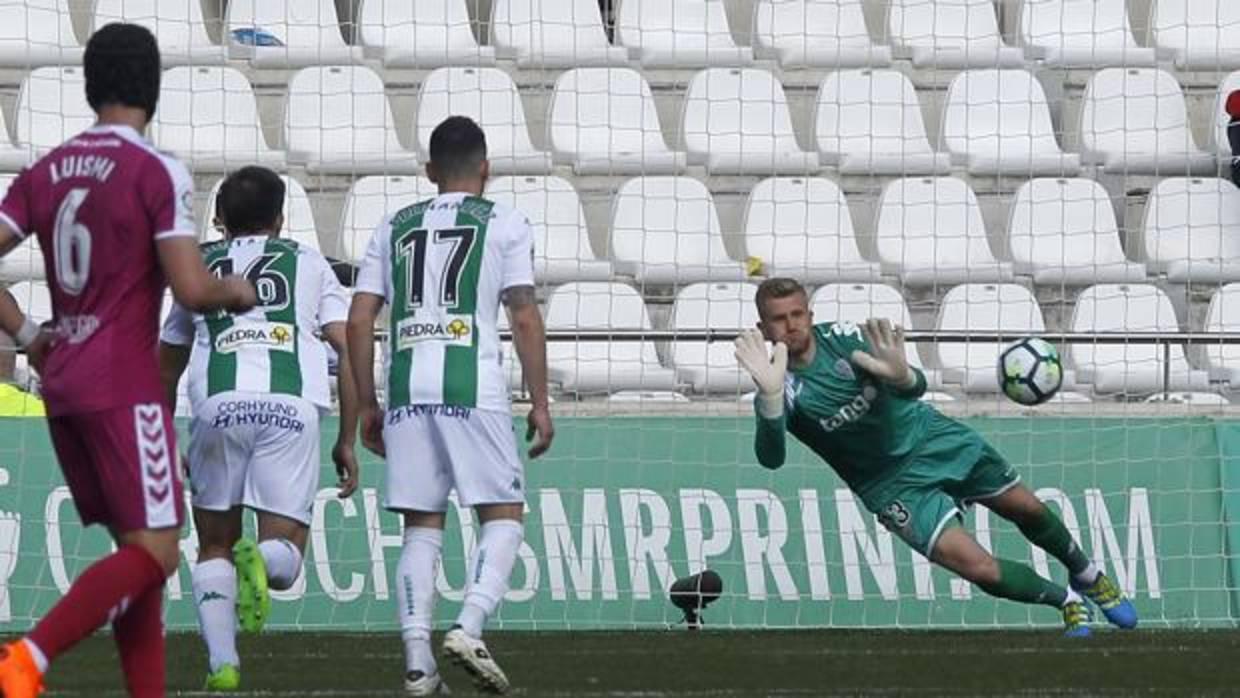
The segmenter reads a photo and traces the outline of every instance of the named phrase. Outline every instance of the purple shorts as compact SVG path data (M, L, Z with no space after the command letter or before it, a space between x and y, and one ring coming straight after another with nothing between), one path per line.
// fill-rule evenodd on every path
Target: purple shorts
M101 523L118 532L181 526L184 519L182 486L178 463L175 430L170 412L161 403L147 403L114 408L96 412L49 417L49 429L53 446L83 525Z

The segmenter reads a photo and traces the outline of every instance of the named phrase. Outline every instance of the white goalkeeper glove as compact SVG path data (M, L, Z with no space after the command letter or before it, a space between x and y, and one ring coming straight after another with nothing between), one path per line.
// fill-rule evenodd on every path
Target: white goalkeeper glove
M735 341L735 356L739 363L751 376L758 390L756 402L758 413L766 419L776 419L784 413L784 385L787 368L787 346L782 343L775 343L773 352L768 354L766 343L760 331L753 329L742 331Z

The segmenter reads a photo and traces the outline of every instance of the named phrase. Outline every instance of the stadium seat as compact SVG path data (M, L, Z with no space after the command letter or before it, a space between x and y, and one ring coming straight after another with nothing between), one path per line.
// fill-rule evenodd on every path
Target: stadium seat
M937 322L938 330L971 330L981 332L1012 332L1013 340L1022 335L1039 335L1045 332L1045 323L1041 308L1031 293L1023 287L1015 284L964 284L951 289L940 304ZM998 358L1006 343L975 341L937 343L938 360L945 382L960 385L966 393L998 393L1001 389L998 379ZM1065 388L1071 383L1065 375Z
M848 202L836 183L824 178L770 178L758 183L747 198L742 225L747 256L762 263L762 275L791 277L809 283L877 280L880 270L878 264L864 260L859 252Z
M20 0L0 3L0 67L15 68L55 65L77 66L81 63L83 48L74 31L71 19L69 0Z
M1064 153L1056 140L1049 105L1041 84L1032 74L1023 70L981 69L960 72L949 85L942 123L942 142L951 153L965 163L970 174L981 176L1018 176L1073 175L1081 169L1078 155Z
M759 320L754 300L757 286L750 283L695 283L684 287L676 294L671 313L670 328L676 331L732 330L754 328ZM734 355L735 349L732 341L702 341L685 339L671 341L668 346L668 357L679 382L690 386L695 393L718 393L739 395L753 389L754 384L748 373L741 369Z
M1076 302L1071 327L1073 332L1178 332L1179 326L1170 298L1155 286L1144 284L1102 284L1086 288ZM1076 370L1076 380L1082 384L1091 384L1095 392L1137 394L1150 393L1164 389L1164 346L1148 343L1103 344L1093 343L1076 343L1068 345L1068 354ZM1171 347L1170 390L1202 390L1208 387L1207 372L1191 368L1186 358L1183 345L1176 344Z
M1212 296L1207 310L1204 325L1204 332L1240 332L1240 284L1228 284L1219 288ZM1232 390L1240 388L1240 345L1219 343L1205 345L1204 357L1205 365L1212 381L1226 381Z
M356 265L361 262L374 229L385 217L406 206L437 195L437 188L428 178L409 176L368 176L356 179L346 196L343 208L340 228L341 246L344 259Z
M1240 68L1240 4L1234 0L1154 0L1150 12L1150 38L1154 46L1173 55L1175 66L1182 70L1226 70Z
M387 68L434 68L447 66L490 65L495 63L494 47L480 46L473 33L466 0L435 0L431 2L412 2L408 0L362 0L360 12L360 37L368 53L377 54Z
M198 171L221 172L252 164L279 167L285 163L284 153L269 148L262 132L255 95L249 82L239 70L229 67L183 66L170 69L163 75L159 107L150 126L151 139L160 147L187 161L191 168Z
M1007 281L1012 278L1011 264L997 261L990 248L980 207L972 189L961 179L943 178L909 178L892 181L885 187L879 203L876 232L878 253L882 264L899 275L903 283L910 286L953 285L962 283Z
M22 82L17 101L16 143L33 159L45 154L73 136L92 126L96 117L86 100L84 78L81 67L43 67L32 70Z
M623 47L611 45L604 30L599 3L595 0L494 0L491 26L492 42L502 55L513 56L519 68L577 68L591 66L624 65L628 64L628 52Z
M46 283L42 281L21 281L8 287L7 291L13 296L18 305L31 321L40 324L53 319L53 307L49 289Z
M652 91L645 79L635 70L620 68L583 68L565 71L557 78L548 111L548 141L556 161L571 164L578 175L607 174L672 174L682 172L686 164L686 154L669 150L664 139Z
M1035 284L1046 286L1086 286L1098 283L1133 283L1143 281L1146 276L1145 265L1128 261L1122 248L1113 205L1107 193L1099 183L1090 179L1041 178L1025 182L1016 192L1009 216L1008 231L1015 274L1032 276Z
M945 174L950 171L950 155L933 151L928 139L918 98L910 79L896 70L855 70L830 73L823 81L818 92L815 119L816 144L822 163L836 165L843 175L876 175L895 176Z
M849 322L860 325L871 318L887 319L906 328L914 328L911 313L901 293L889 285L878 283L837 283L820 287L812 294L810 306L816 323L829 322ZM906 358L909 364L923 370L926 375L928 386L933 389L943 389L940 370L925 367L920 357L917 342L909 341L905 345ZM939 395L939 399L951 399Z
M0 282L9 283L30 280L42 280L46 278L43 258L39 244L35 236L29 234L27 239L12 250L0 260ZM1 201L15 178L15 175L1 175L0 180L0 199Z
M489 158L492 174L548 174L551 167L550 154L536 150L530 140L524 109L516 86L506 73L496 68L453 67L436 69L425 80L421 87L416 121L417 138L420 157L429 162L429 138L436 126L450 115L463 115L474 118L486 133Z
M677 386L674 371L660 365L653 341L626 341L585 340L574 342L560 341L547 343L549 380L565 392L578 394L614 392L624 390L672 390ZM642 298L635 289L625 284L598 282L567 283L553 290L546 303L546 324L548 331L586 329L649 330L653 327Z
M1002 40L992 0L890 0L887 18L888 33L898 55L911 55L914 67L948 69L1003 67L1020 67L1024 65L1023 51L1005 45Z
M620 4L616 24L616 43L628 48L631 55L645 67L684 68L710 66L744 66L754 62L750 48L738 46L733 39L723 0L627 0Z
M1191 134L1184 96L1176 79L1165 71L1149 68L1107 68L1096 73L1090 80L1082 98L1080 122L1080 144L1083 161L1088 164L1101 164L1105 172L1114 173L1180 175L1209 173L1216 167L1213 155L1199 150Z
M700 180L684 177L637 177L624 183L613 199L609 251L617 273L631 275L639 281L657 284L682 284L703 281L738 281L742 275L741 265L728 257L714 203L710 193Z
M222 64L228 59L225 47L212 42L208 35L200 0L97 0L94 11L94 25L96 29L113 22L125 22L138 24L147 27L156 37L159 45L162 66L169 67L179 65L209 65Z
M9 138L9 130L4 116L0 112L0 172L18 172L30 162L31 154L28 148L15 145ZM7 187L7 180L4 186Z
M1029 59L1040 59L1046 67L1074 69L1116 66L1153 66L1156 61L1155 49L1139 46L1133 37L1125 0L1023 0L1020 24L1020 36Z
M309 171L333 174L413 174L419 169L416 154L400 144L381 78L369 68L348 66L307 67L295 74L289 85L284 124L284 138L290 161L305 164Z
M230 58L247 59L255 68L293 68L314 65L332 65L354 63L362 58L362 48L345 45L335 2L331 0L229 0L226 11L225 24L229 32L265 32L274 42L254 41L243 43L232 37L227 40Z
M484 196L509 205L527 216L534 231L534 263L535 277L538 282L556 284L574 281L610 281L613 275L611 263L596 256L590 243L584 210L576 191L570 183L558 177L496 177L488 185Z
M863 0L757 0L753 23L753 45L758 56L774 55L783 68L848 68L891 65L892 59L890 47L878 45L871 39L863 13Z
M1165 275L1169 281L1180 283L1215 283L1240 281L1240 191L1229 181L1216 178L1165 178L1149 193L1142 225L1144 258L1151 271Z
M312 209L308 194L298 180L285 175L280 175L286 186L286 192L283 210L284 225L280 233L281 238L290 239L300 244L322 252L329 256L334 256L333 252L321 249ZM200 239L207 241L221 239L223 233L214 225L214 216L217 194L224 179L220 179L212 187L208 196Z
M1207 151L1218 154L1220 161L1225 165L1229 164L1233 156L1228 133L1228 129L1231 119L1225 108L1227 98L1233 91L1240 90L1240 70L1228 74L1219 84L1212 112L1207 147Z
M796 140L788 105L782 86L771 73L760 69L710 68L697 73L689 84L683 104L681 130L683 142L691 160L703 161L710 173L751 174L807 174L817 170L819 166L817 154L802 151Z

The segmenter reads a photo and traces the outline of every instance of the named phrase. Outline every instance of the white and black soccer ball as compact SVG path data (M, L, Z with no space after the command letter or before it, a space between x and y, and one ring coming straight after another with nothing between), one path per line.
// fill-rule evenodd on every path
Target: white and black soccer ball
M1003 393L1018 404L1033 406L1043 403L1055 395L1063 384L1063 368L1059 353L1051 343L1036 337L1028 337L1011 344L1001 352L998 362L998 380Z

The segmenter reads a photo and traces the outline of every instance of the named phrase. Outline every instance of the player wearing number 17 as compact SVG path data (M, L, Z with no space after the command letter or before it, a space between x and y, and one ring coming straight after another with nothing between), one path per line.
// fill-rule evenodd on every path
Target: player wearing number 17
M923 373L907 364L902 329L884 320L871 320L860 328L850 323L814 323L804 288L791 278L765 280L756 293L760 330L747 330L736 340L736 357L758 385L755 451L761 465L778 469L785 460L785 432L790 432L830 465L879 520L915 550L999 598L1060 608L1068 636L1089 635L1089 613L1081 594L1096 604L1112 624L1126 629L1138 624L1135 609L1114 584L1084 554L1061 521L1024 485L1006 460L971 428L947 417L919 399L927 387ZM1068 567L1069 589L1044 579L1023 563L992 557L960 524L962 506L979 503L1015 524L1030 542L1046 551ZM764 339L775 344L770 355Z
M153 148L141 135L155 111L160 82L160 56L153 34L137 25L109 24L92 35L84 54L85 93L98 122L21 172L0 206L0 256L35 235L44 256L55 326L41 332L28 323L7 294L0 294L0 329L16 337L42 375L51 440L82 523L105 525L117 543L117 551L83 570L65 595L23 640L8 644L0 654L0 693L6 698L31 698L39 692L49 662L110 620L130 695L145 698L165 696L164 646L161 609L165 577L176 569L183 510L174 427L161 385L156 350L160 306L166 278L178 303L195 311L246 310L257 302L253 285L240 277L215 278L208 273L198 248L192 212L192 182L184 166Z

